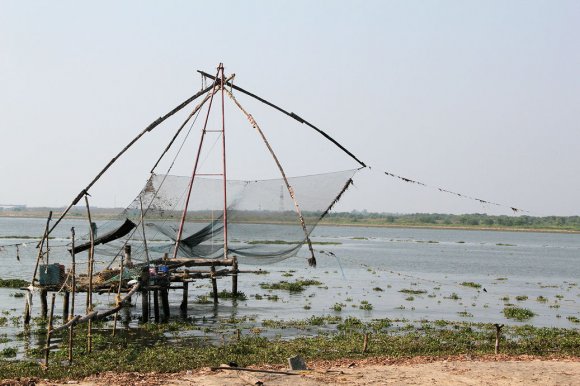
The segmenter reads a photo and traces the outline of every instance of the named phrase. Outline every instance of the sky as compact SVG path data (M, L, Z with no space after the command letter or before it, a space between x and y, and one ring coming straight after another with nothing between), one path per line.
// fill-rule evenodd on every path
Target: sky
M525 215L580 215L580 150L580 1L280 1L0 1L0 204L25 204L29 206L67 206L117 152L150 123L201 88L199 69L213 74L221 61L228 74L236 73L235 83L305 118L332 136L370 167L357 173L352 187L335 209L339 211L362 210L396 213L421 212L511 214L510 206L526 210ZM305 175L357 168L358 164L314 131L242 95L236 94L262 127L289 175ZM151 167L184 116L166 122L142 138L90 191L93 206L126 207L141 189ZM226 107L228 174L232 178L274 178L277 172L255 132L233 106ZM486 205L385 176L386 171L505 206ZM189 175L200 133L194 129L181 154L185 160L172 171Z

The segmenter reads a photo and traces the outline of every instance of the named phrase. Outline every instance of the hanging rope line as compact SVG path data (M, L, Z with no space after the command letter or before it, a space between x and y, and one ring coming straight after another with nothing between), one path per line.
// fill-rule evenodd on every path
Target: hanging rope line
M425 187L435 189L441 192L478 202L482 204L487 204L510 209L516 214L520 212L525 212L529 213L528 211L518 208L486 200L460 193L455 192L450 190L435 186L432 186L419 181L404 177L400 176L390 172L384 171L384 174L388 176L399 180L407 183L414 184Z
M357 162L363 167L366 167L366 164L349 151L343 146L323 131L309 122L305 120L293 112L289 112L258 96L244 89L235 85L227 79L225 84L230 87L230 93L232 89L233 89L241 92L279 111L303 124L305 124L313 129L319 133L338 147L352 158ZM197 71L205 77L210 79L215 80L215 77L209 74L199 70Z

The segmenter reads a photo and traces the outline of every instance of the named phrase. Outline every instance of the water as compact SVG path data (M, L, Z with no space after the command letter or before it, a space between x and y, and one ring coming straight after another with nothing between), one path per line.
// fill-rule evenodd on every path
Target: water
M307 250L303 247L298 256L272 265L255 266L240 264L242 270L267 269L268 275L240 274L239 289L247 295L247 300L236 302L221 300L219 305L195 303L197 295L206 295L212 290L209 281L199 281L190 286L188 316L208 325L221 320L246 317L259 323L268 319L303 319L313 316L327 315L352 316L365 320L380 318L419 320L423 319L434 320L440 319L515 324L519 322L505 318L502 311L507 303L530 309L537 315L525 322L536 326L579 327L567 318L580 316L580 234L566 234L421 229L319 226L313 235L313 242L331 242L337 245L315 245L315 249L334 253L337 257L317 253L318 267L314 269L306 266ZM45 225L45 219L0 218L0 246L24 241L28 246L20 248L20 263L16 259L16 250L10 247L0 252L1 271L0 277L30 280L36 259L36 240L26 238L41 235ZM10 319L21 315L25 300L14 296L19 290L0 288L0 311L7 320L0 328L0 350L2 339L17 334L23 327ZM61 262L68 266L66 253L58 253L56 246L67 244L71 226L75 226L77 233L86 232L87 220L67 220L58 228L50 242L55 247L50 257L51 262ZM245 225L239 242L268 239L284 239L285 227L280 225ZM300 278L317 280L323 283L320 287L309 287L303 293L292 294L282 291L266 291L258 285L263 282L291 281ZM180 291L170 291L171 315L179 315ZM95 296L97 308L107 309L114 301L114 295ZM141 301L137 295L127 321L135 326ZM218 289L231 289L229 278L218 279ZM403 289L424 290L425 294L413 295L398 292ZM483 286L478 289L462 286L461 282L474 282ZM365 301L372 305L372 311L359 308ZM84 295L78 295L77 304L84 304ZM32 311L38 313L39 303L37 298ZM79 269L83 270L83 257L79 256ZM266 299L273 294L278 295L278 301ZM525 296L528 300L518 301L515 296ZM547 298L545 302L537 301L538 295ZM337 311L332 309L336 304L343 310ZM61 302L57 299L57 314Z

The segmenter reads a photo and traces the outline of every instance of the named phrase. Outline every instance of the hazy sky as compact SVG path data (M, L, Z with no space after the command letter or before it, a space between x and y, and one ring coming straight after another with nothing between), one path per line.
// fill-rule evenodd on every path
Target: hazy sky
M580 215L580 2L574 1L158 1L0 1L0 204L65 206L127 142L151 122L200 89L199 69L214 73L218 62L224 62L227 73L236 73L235 83L300 115L322 128L373 168L356 174L354 186L335 209L398 212L479 212L511 214L508 209L486 206L388 178L381 173L385 170L451 190L529 210L532 215ZM291 176L358 167L356 163L313 131L239 95L269 137ZM92 203L99 206L125 206L138 193L153 163L180 122L179 116L146 136L92 191ZM275 171L256 135L236 110L228 107L227 125L232 178L275 177ZM183 149L192 163L195 145L191 140Z

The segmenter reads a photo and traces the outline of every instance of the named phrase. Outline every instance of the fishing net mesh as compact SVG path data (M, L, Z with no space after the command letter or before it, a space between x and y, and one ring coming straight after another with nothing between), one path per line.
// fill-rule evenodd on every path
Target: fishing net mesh
M185 221L177 255L182 258L224 258L224 233L223 206L227 203L228 256L236 255L241 263L256 264L277 262L296 255L307 239L292 198L283 179L255 180L250 181L230 180L226 182L227 197L224 197L224 180L215 178L195 177L192 187ZM99 226L97 233L95 253L102 256L117 256L121 254L125 245L131 245L133 258L138 261L158 259L167 253L172 257L191 179L187 177L161 174L152 174L138 196L115 220ZM315 227L338 200L351 183L356 170L348 170L339 172L287 178L303 216L307 234L311 233ZM87 246L88 235L79 244Z

